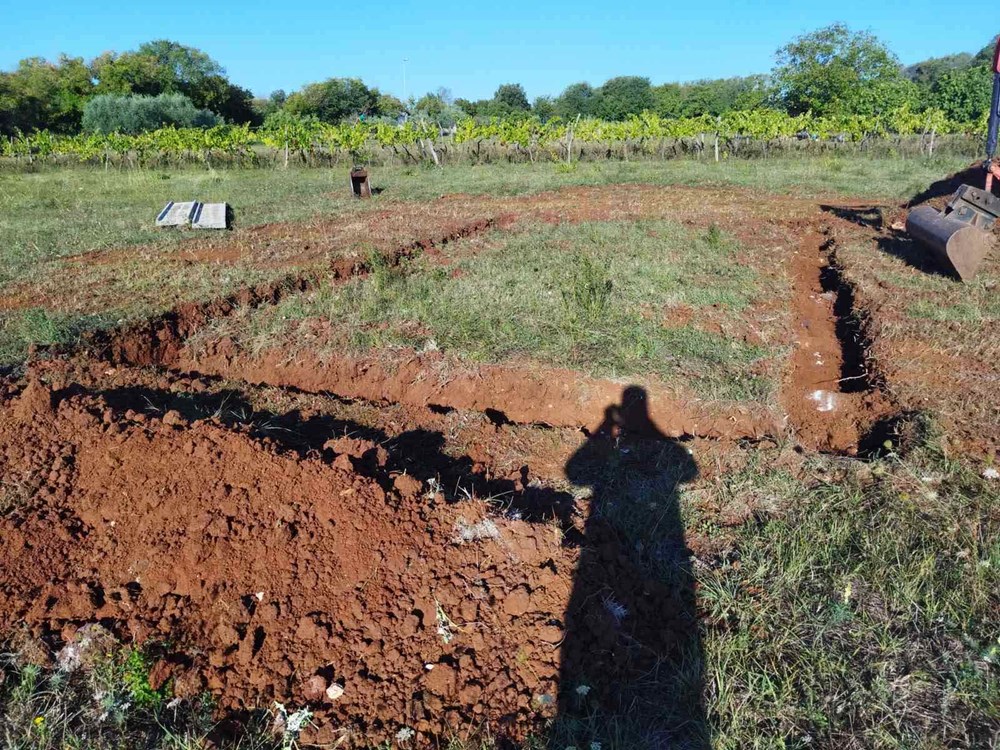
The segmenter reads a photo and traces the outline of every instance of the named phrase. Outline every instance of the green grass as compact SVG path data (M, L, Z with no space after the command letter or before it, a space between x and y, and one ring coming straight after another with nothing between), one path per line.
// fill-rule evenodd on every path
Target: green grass
M298 220L355 208L359 205L343 192L341 174L326 170L141 171L129 172L104 172L99 170L69 169L26 174L0 174L0 284L20 278L45 261L93 250L139 244L170 246L191 235L185 232L155 229L154 218L168 200L225 201L236 207L239 226Z
M83 665L73 670L37 666L16 653L0 657L0 741L11 750L80 750L143 747L152 750L194 750L205 746L204 740L213 726L211 701L206 696L169 707L169 684L155 690L150 686L149 673L152 661L148 654L136 649L115 645L87 656Z
M682 159L664 162L583 162L568 169L562 164L504 164L473 166L450 166L439 170L420 168L376 169L374 175L375 183L386 188L385 196L396 196L408 199L429 199L448 193L522 195L569 186L602 185L637 183L658 185L741 186L777 193L817 197L842 195L880 200L901 200L911 196L942 177L968 166L968 158L901 159L836 157L782 158L758 160L728 160L717 164L710 160Z
M743 469L722 472L708 484L684 490L670 462L648 455L627 471L611 467L594 512L615 529L630 557L657 580L675 587L687 575L697 580L701 643L685 640L681 655L660 665L657 676L619 685L627 710L610 714L593 708L556 725L549 749L600 742L604 750L660 748L656 726L678 727L677 712L697 699L699 675L704 681L702 723L694 712L674 740L681 747L702 747L706 737L715 750L754 748L981 748L1000 732L1000 489L940 453L934 435L924 438L905 459L895 454L871 463L812 457L801 472L789 472L778 451L755 450ZM672 513L679 513L688 535L715 540L721 553L690 570L678 569L670 533ZM735 528L718 527L717 508L748 501L758 509L755 518Z
M51 346L56 345L69 345L79 341L81 336L88 331L108 326L118 319L113 310L101 315L83 316L61 313L51 313L44 309L38 307L15 311L0 312L0 366L18 361L23 358L31 345Z
M762 361L777 355L777 351L699 327L707 312L738 327L754 299L768 292L754 270L733 260L738 243L715 229L701 234L661 220L535 226L523 231L497 231L488 236L484 249L447 267L422 257L399 268L376 264L371 276L338 286L325 286L318 294L232 318L205 332L206 336L232 335L246 350L257 352L278 345L294 349L296 321L320 316L334 323L334 338L325 344L336 351L346 346L356 352L395 346L438 349L472 362L501 363L524 358L607 377L659 377L666 382L690 386L706 398L768 401L775 384L760 374ZM664 324L670 308L680 305L694 307L692 321L681 325Z
M907 312L910 317L934 321L978 324L993 323L1000 315L1000 305L991 292L989 298L983 299L973 292L970 299L952 304L943 305L930 299L922 299L908 305Z
M963 468L926 449L906 461L893 457L872 467L857 466L788 495L795 485L779 479L789 513L761 525L747 524L737 535L739 565L720 566L703 577L701 591L709 619L726 625L706 631L705 648L711 712L716 748L769 747L981 747L1000 727L1000 673L997 660L1000 632L1000 547L997 524L1000 501L997 491ZM763 491L771 482L765 474L754 481Z

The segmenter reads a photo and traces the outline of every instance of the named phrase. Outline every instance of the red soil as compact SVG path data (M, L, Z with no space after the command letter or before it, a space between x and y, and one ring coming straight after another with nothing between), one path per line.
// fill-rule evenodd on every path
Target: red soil
M402 726L414 727L426 738L486 723L498 736L521 737L554 709L560 654L578 552L552 525L495 518L496 534L459 544L457 529L485 518L481 503L448 504L412 476L383 473L363 478L354 467L372 452L375 464L385 463L374 444L337 440L320 455L303 459L206 420L189 424L174 411L155 419L134 411L114 412L99 396L57 394L35 381L17 395L10 388L0 410L0 470L9 482L34 482L28 503L0 519L0 633L10 633L20 622L57 646L87 622L100 621L127 639L171 641L172 650L157 667L158 679L169 675L179 696L209 689L227 710L276 700L315 708L319 728L309 740L331 740L334 726L356 733L352 742L388 739ZM645 622L662 623L655 631L622 631L622 644L639 637L646 655L638 664L617 657L617 632L600 600L575 604L578 619L594 627L574 633L575 647L610 675L638 668L670 647L671 596L643 579L624 556L611 555L600 568L600 587ZM587 531L599 544L616 544L598 523ZM324 689L334 683L344 688L343 696L331 701Z
M852 389L852 383L844 379L844 344L838 339L837 295L835 289L824 289L823 274L830 271L829 260L822 251L825 239L819 231L811 230L805 233L791 261L793 281L792 311L794 331L794 347L782 395L783 406L800 441L810 449L854 454L864 436L876 421L890 411L886 398L877 390L868 388Z
M543 424L552 426L594 428L599 424L604 407L619 400L624 383L588 378L570 370L521 368L505 366L483 366L473 369L454 369L439 355L418 355L413 353L385 362L375 358L338 357L324 361L307 354L290 361L284 351L270 351L257 358L236 355L223 340L208 353L198 354L183 349L176 358L165 363L174 369L314 392L331 392L343 397L420 406L443 407L485 412L499 412L498 417L519 424ZM650 388L650 420L659 431L667 436L734 437L756 438L776 434L777 424L764 408L743 404L727 407L678 398L674 393Z

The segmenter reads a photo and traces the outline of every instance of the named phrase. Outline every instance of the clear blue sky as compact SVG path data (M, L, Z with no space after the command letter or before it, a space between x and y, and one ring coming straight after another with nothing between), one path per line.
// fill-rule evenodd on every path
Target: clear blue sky
M456 97L489 98L499 83L521 82L530 96L557 94L569 83L585 80L597 84L619 74L647 75L655 83L766 72L772 67L774 50L797 35L836 21L875 32L906 63L959 51L979 51L1000 29L1000 9L995 0L973 0L950 6L937 0L855 0L748 2L680 2L584 0L504 0L483 4L450 0L412 2L309 0L221 0L194 3L125 1L106 5L67 0L7 0L0 22L0 69L11 69L24 56L56 57L60 52L90 58L106 50L125 51L151 39L166 38L203 49L224 66L233 81L263 96L280 87L290 92L304 84L334 76L361 77L365 82L398 96L403 93L403 57L407 58L407 92L418 95L445 85Z

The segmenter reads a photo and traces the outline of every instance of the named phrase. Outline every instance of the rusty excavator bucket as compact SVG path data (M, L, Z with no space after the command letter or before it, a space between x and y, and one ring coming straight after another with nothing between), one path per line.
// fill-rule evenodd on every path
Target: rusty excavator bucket
M963 184L950 199L944 212L940 212L929 206L918 207L910 211L906 221L906 230L909 235L929 249L936 263L941 269L955 274L963 281L969 281L975 276L982 262L993 245L993 228L1000 216L1000 198L987 191Z
M1000 178L1000 159L994 158L1000 136L1000 37L998 39L993 61L993 88L987 128L986 159L983 163L985 190L964 184L955 192L942 214L928 206L911 209L906 222L906 232L928 248L942 270L954 272L963 281L972 280L993 243L993 228L1000 215L1000 199L993 192L994 181Z

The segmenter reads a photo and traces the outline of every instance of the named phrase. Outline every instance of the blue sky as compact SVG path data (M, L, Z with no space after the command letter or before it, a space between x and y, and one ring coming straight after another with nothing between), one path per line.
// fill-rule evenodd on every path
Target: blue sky
M445 85L456 97L489 98L499 83L521 82L530 96L559 93L567 84L583 80L598 84L618 74L646 75L655 83L766 72L771 68L775 50L797 35L836 21L875 32L905 63L958 51L978 51L1000 28L1000 16L995 1L973 0L951 8L937 0L882 1L860 0L749 2L616 2L585 0L507 0L485 4L447 0L414 2L310 0L213 0L198 3L120 2L104 6L70 0L8 0L0 18L0 69L11 69L24 56L56 57L60 52L90 58L106 50L126 51L150 39L166 38L203 49L222 64L234 81L263 96L280 87L290 92L304 84L333 76L362 77L368 84L398 95L403 94L403 58L407 58L407 94L421 94Z

